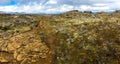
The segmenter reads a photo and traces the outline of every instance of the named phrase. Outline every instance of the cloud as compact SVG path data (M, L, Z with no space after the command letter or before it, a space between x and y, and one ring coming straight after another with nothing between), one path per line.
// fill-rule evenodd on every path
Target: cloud
M4 6L0 6L0 10L3 10L7 12L20 12L33 13L59 13L71 10L74 8L73 6L65 5L58 7L53 8L50 6L43 6L39 4L34 4L36 5L31 5L33 6L29 5L17 6L18 5Z
M55 0L50 0L45 3L47 4L55 4L59 3Z
M15 12L19 12L34 13L59 13L71 10L87 11L92 11L96 12L103 11L107 12L110 11L119 10L120 8L119 3L120 5L120 0L11 0L13 1L17 3L18 4L7 6L0 6L0 11ZM5 4L5 3L9 3L11 1L9 0L4 0L1 2L0 0L0 3Z
M1 5L10 3L12 1L10 0L4 0L0 1L0 3Z
M14 1L19 3L17 4L23 5L34 4L34 3L41 4L43 5L49 1L50 0L14 0Z

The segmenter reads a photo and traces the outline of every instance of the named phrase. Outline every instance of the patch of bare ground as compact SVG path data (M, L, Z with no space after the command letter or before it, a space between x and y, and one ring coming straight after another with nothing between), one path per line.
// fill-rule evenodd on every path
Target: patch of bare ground
M39 25L35 28L26 32L12 36L9 38L3 39L5 38L0 38L0 64L2 63L5 64L3 63L8 64L51 64L52 62L52 60L54 57L53 58L54 54L54 47L55 45L53 44L54 40L53 33L52 35L51 29L44 21L40 21ZM45 31L46 35L46 40L47 38L46 42L47 44L46 46L45 42L42 42L40 37L36 33L40 31L40 29L43 29Z

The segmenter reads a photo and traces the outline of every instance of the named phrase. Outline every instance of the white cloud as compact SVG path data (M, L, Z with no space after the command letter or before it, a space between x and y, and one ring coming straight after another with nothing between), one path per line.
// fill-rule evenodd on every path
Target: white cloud
M110 10L110 7L109 6L105 6L100 4L95 4L95 6L83 5L82 4L79 8L80 11L93 11L96 12L94 11L98 12L105 11L106 12Z
M71 10L75 10L86 11L108 11L119 10L120 8L119 3L120 5L120 0L34 0L35 1L31 0L15 0L19 2L19 4L8 6L0 6L0 11L13 12L19 12L34 13L59 13ZM87 3L85 2L87 1Z
M108 6L108 4L98 3L94 4L93 5L93 6L100 7Z
M45 4L57 4L57 1L55 0L50 0Z
M89 7L91 6L81 5L79 10L83 11L88 10L91 8Z

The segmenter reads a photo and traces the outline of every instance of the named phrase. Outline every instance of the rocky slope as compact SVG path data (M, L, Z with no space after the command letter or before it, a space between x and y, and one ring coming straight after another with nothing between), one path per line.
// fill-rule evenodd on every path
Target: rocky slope
M47 46L47 44L51 45L52 44L48 44L54 42L52 40L46 39L46 41L50 41L50 42L46 44L47 43L42 40L41 41L41 37L40 33L41 31L42 33L43 29L43 27L45 32L46 30L46 34L49 34L50 33L49 29L50 27L47 28L47 25L44 27L44 21L41 20L40 21L40 18L35 17L27 15L22 15L18 16L20 15L15 16L11 15L13 16L5 16L7 17L1 16L4 18L0 18L5 21L1 21L1 31L0 35L1 33L0 44L0 63L13 64L50 64L52 62L53 54L54 54L53 47L52 48ZM46 38L53 36L52 35L48 36L50 35L46 36ZM37 20L35 19L38 18L39 20ZM7 19L4 19L5 18ZM10 20L7 20L8 19Z
M54 15L42 15L44 16L38 15L0 15L0 63L3 64L120 64L120 16L120 12L118 11L109 14L102 12L94 14L90 11L80 12L76 10L74 10L62 14Z

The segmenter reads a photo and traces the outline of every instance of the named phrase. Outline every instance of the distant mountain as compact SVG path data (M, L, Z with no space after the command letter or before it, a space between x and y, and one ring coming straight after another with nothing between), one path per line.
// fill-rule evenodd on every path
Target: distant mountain
M0 11L0 14L6 14L6 12L2 11Z
M27 14L24 12L10 12L0 11L0 14Z

